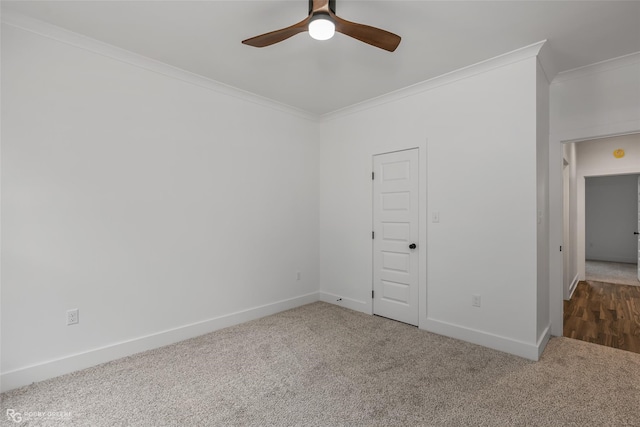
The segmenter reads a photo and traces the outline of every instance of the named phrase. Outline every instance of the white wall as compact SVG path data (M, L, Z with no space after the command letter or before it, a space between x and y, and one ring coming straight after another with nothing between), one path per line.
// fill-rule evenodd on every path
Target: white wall
M553 82L551 89L551 115L550 130L553 135L565 141L621 133L637 128L640 118L640 52L635 54L572 71L559 74ZM608 133L602 133L604 128L608 129Z
M428 212L440 212L440 223L428 223L427 273L425 318L421 318L420 327L532 358L538 355L538 327L537 199L536 54L468 75L427 89L399 93L328 117L321 126L320 171L320 293L347 298L352 306L371 312L372 267L371 236L371 154L406 148L427 140L427 190ZM474 308L471 303L473 294L482 295L482 308Z
M219 92L190 79L186 72L181 80L3 23L2 38L2 376L4 389L100 362L317 299L318 281L318 123L246 95ZM80 324L71 327L65 325L65 311L74 308L80 309Z
M549 187L548 173L549 165L548 161L549 155L549 82L541 64L537 61L536 68L536 89L537 93L536 104L536 150L537 210L538 217L537 232L537 335L538 341L548 339L550 322L549 313L549 213L548 195ZM544 349L544 344L538 346Z
M634 175L624 175L586 178L585 187L585 225L586 259L615 262L632 263L637 263L637 237L632 233L637 231L638 223L638 174Z
M549 154L550 198L550 263L551 289L550 298L552 322L552 334L562 336L562 323L563 277L562 253L555 250L562 244L562 143L626 134L640 131L640 53L635 54L560 74L553 81L550 90L550 150ZM570 242L577 251L579 247L577 241Z

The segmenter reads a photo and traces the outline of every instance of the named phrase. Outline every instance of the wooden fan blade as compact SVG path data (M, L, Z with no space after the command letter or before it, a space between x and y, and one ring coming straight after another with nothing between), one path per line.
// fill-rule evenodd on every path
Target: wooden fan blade
M377 28L344 20L330 11L330 14L334 21L336 31L371 45L391 52L395 51L401 40L401 37L393 33Z
M263 47L275 44L293 36L297 34L308 30L308 24L312 16L309 16L298 23L288 27L253 37L242 41L242 43L248 45L256 47Z

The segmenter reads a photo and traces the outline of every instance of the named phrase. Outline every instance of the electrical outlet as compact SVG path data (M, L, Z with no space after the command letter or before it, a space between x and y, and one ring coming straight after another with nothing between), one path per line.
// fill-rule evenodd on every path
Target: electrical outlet
M78 324L79 322L79 310L77 309L72 309L67 311L67 325L71 325Z
M472 295L472 306L477 307L481 307L481 296L479 295Z

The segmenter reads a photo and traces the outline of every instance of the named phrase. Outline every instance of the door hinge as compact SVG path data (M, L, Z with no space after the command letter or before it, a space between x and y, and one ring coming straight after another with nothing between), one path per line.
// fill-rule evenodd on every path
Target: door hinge
M376 232L372 231L372 239L375 239L375 233Z
M372 172L372 176L371 174L372 178L372 180L374 180L375 174L375 172Z
M560 246L560 252L562 252L562 246Z
M372 289L372 295L371 293L373 299L374 297L374 292Z

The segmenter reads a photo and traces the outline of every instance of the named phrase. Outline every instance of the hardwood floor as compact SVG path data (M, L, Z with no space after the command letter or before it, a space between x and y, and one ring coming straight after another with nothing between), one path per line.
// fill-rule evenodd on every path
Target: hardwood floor
M619 285L593 281L579 283L570 301L564 301L564 336L607 346L640 353L640 286Z

